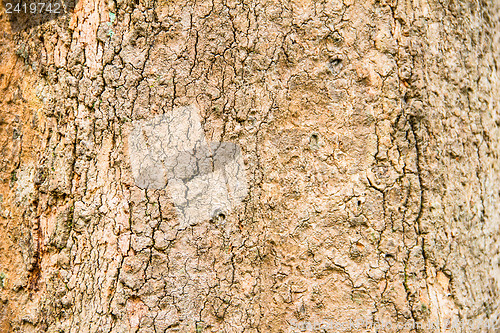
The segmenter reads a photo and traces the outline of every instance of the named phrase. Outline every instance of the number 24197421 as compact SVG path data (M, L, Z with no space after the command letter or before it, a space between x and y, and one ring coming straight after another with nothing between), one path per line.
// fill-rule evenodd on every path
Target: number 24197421
M42 2L32 3L18 3L16 4L7 2L5 3L6 13L9 14L23 13L32 14L40 14L44 13L59 14L61 13L61 3L49 3L51 2L46 3Z

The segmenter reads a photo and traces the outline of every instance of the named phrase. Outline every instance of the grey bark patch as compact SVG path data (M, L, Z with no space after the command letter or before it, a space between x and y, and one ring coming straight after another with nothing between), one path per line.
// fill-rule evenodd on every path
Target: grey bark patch
M56 219L56 224L55 228L53 232L49 237L49 244L59 249L63 249L66 245L68 239L72 228L73 216L73 206L69 206L59 214Z

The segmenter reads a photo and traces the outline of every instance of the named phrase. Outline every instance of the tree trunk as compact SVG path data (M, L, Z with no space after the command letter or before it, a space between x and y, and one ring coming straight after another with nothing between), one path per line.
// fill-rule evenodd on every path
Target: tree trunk
M350 332L430 332L434 325L439 332L498 332L500 325L500 79L500 3L496 1L329 1L266 2L111 0L80 0L70 12L31 24L5 13L6 1L0 19L0 182L0 332L297 332L301 331ZM211 149L221 141L239 154L231 159L245 188L236 196L232 183L206 182L201 195L209 199L207 212L181 196L174 186L178 169L166 168L171 150L157 152L149 143L164 144L170 134L191 153L200 142L214 154L207 163L221 163L221 170L210 169L203 177L227 170L228 161L219 159ZM190 110L194 126L174 132L166 125L185 110ZM226 194L235 200L220 213L214 207ZM183 198L194 214L182 216ZM200 140L191 142L192 128L199 129ZM151 165L141 164L146 155Z

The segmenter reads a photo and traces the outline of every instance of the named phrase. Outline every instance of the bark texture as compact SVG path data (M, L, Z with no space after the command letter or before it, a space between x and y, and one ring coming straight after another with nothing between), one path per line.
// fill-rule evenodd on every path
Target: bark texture
M500 10L498 1L267 1L222 1L79 0L73 12L30 28L17 27L2 10L0 18L0 293L0 332L298 332L299 321L313 325L329 319L342 324L363 317L372 321L396 324L411 321L436 324L442 333L450 321L458 320L460 332L499 332L495 327L479 328L500 315L500 76ZM179 225L168 189L141 189L133 182L127 138L133 121L149 119L188 104L198 108L207 140L238 143L244 159L249 191L241 206L224 215L189 226ZM430 331L423 326L399 330L403 332ZM339 326L326 332L349 331ZM399 331L392 325L385 332Z

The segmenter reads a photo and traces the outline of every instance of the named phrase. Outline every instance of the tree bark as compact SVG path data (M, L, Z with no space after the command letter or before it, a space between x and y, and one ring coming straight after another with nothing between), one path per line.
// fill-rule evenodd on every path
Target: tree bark
M0 19L0 224L0 332L290 332L322 330L329 332L429 332L434 325L439 332L498 332L500 325L500 79L500 3L496 1L287 1L281 2L105 0L79 0L72 12L25 27L3 9ZM232 143L240 148L248 190L241 203L221 215L181 224L172 187L139 187L133 172L130 139L136 125L171 115L186 105L197 111L206 141Z

